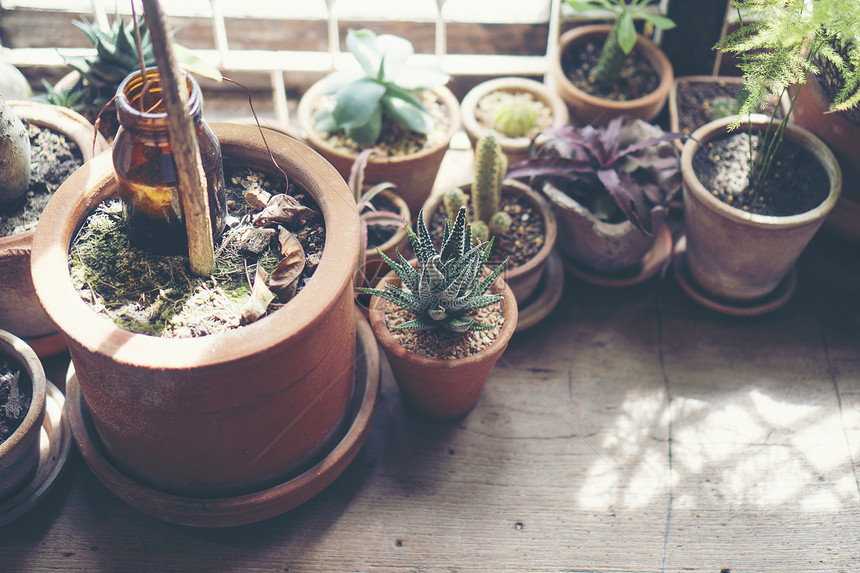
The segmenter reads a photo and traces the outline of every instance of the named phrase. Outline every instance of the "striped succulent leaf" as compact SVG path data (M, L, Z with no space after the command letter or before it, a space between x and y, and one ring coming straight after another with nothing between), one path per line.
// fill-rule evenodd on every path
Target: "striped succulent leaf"
M473 245L471 232L467 221L466 210L463 206L457 214L453 226L446 222L440 249L436 251L424 221L423 212L419 212L416 233L407 227L412 247L418 260L418 269L413 268L398 251L396 261L382 254L382 258L401 279L402 287L386 284L384 289L358 288L359 292L376 295L415 314L416 318L393 328L411 330L445 329L456 332L492 329L492 325L480 322L468 315L474 311L491 305L502 299L500 294L486 294L507 263L507 259L485 277L483 272L492 248L492 241Z

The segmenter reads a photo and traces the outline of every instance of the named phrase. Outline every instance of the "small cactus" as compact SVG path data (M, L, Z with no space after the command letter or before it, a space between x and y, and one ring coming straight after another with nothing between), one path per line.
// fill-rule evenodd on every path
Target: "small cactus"
M495 137L490 133L478 140L475 153L475 177L471 193L474 209L474 216L476 221L482 221L487 227L491 234L503 233L510 227L510 217L507 217L507 226L504 217L497 217L500 213L500 202L502 185L507 169L507 159Z
M497 106L494 111L494 129L507 137L514 138L525 137L536 128L540 116L538 104L527 93L509 94L509 98Z
M454 187L443 193L443 202L449 221L453 224L454 221L461 207L465 207L468 201L468 196L458 187Z

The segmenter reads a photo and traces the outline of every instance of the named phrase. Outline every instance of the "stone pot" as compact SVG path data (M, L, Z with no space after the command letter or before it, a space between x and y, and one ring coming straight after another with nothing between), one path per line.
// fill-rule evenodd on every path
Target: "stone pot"
M611 272L626 269L642 261L643 257L653 246L656 238L665 224L668 209L663 206L654 206L651 210L653 231L651 236L643 234L628 219L618 223L609 223L598 219L585 207L549 182L544 185L543 192L551 204L559 223L559 248L567 257L593 270Z
M67 260L68 248L78 228L98 204L117 193L110 153L103 153L80 169L59 189L45 211L34 238L32 272L39 300L66 337L80 390L104 448L117 467L134 480L162 492L190 496L230 496L253 492L284 481L317 461L340 436L353 385L356 332L352 283L359 250L359 223L352 197L343 179L314 151L286 136L269 132L265 137L276 160L290 178L308 191L319 205L329 232L319 267L310 282L285 306L256 322L230 332L190 339L165 339L125 331L92 311L82 300L72 285ZM249 126L214 124L225 159L277 175L258 129Z
M814 155L825 168L830 184L829 194L821 204L807 212L790 216L769 216L750 213L730 206L711 194L700 182L693 169L692 160L699 146L728 132L727 128L736 118L728 117L707 124L696 131L685 144L681 155L686 242L686 264L696 282L709 293L727 300L744 302L759 299L771 293L791 270L799 256L832 209L840 195L842 176L838 162L825 143L808 131L789 124L784 135L786 139L802 146ZM762 115L753 115L753 128L764 129L769 118ZM747 130L743 123L739 129Z
M396 184L396 193L404 198L412 213L416 213L431 193L439 168L453 136L460 128L460 117L459 102L451 91L443 86L432 90L443 102L449 113L450 125L442 143L430 148L411 155L383 158L371 157L367 164L364 178L367 184L390 182ZM350 169L358 154L341 152L323 139L316 130L314 117L315 105L323 95L324 85L321 80L310 87L299 101L297 112L297 120L303 135L309 145L329 161L344 179L348 180Z
M464 128L471 142L473 148L479 138L492 131L508 159L509 165L528 159L531 138L526 136L515 138L505 136L480 124L474 112L482 99L491 93L499 91L511 93L528 93L551 110L552 118L551 127L561 127L567 125L570 119L566 104L556 93L543 84L530 79L515 77L503 77L489 80L479 84L467 93L461 104L461 114ZM537 144L542 143L542 138L538 138Z
M56 327L44 312L36 297L30 272L30 255L34 231L27 231L22 233L0 238L0 327L28 340L39 354L49 354L62 349L62 345L58 348L54 345L46 346L42 343L56 331ZM75 143L81 151L84 161L88 161L93 158L94 142L94 128L83 116L66 108L28 101L16 101L8 103L20 119L60 133ZM99 153L108 147L106 142L100 135L95 142L95 152Z
M46 411L46 398L47 384L45 374L40 361L33 350L21 339L4 330L0 330L0 357L10 359L30 379L32 386L32 398L29 410L21 424L9 438L0 444L0 502L8 498L27 484L33 478L38 466L40 454L40 434Z
M441 419L454 419L462 417L474 407L495 364L501 356L515 330L517 321L517 304L508 286L500 278L492 288L492 292L503 295L503 311L505 322L496 340L488 347L475 354L465 358L446 360L418 355L401 346L391 334L385 323L384 314L388 302L376 296L371 297L370 320L372 329L386 356L404 400L409 405L424 415ZM399 286L401 280L392 272L382 278L379 289L389 282Z
M637 99L626 101L614 101L590 95L575 87L567 78L562 68L561 59L569 47L590 40L595 40L602 44L612 27L608 24L579 26L564 33L559 40L558 56L550 61L550 75L558 93L568 104L572 121L578 125L605 125L613 118L622 116L628 119L642 119L649 122L658 115L666 101L673 79L672 65L662 50L646 37L637 34L637 42L634 49L640 51L653 67L660 80L656 90Z
M546 232L544 242L538 254L524 264L513 268L506 268L502 276L516 299L521 304L526 303L534 292L540 280L548 258L555 246L558 229L555 216L546 200L526 185L514 180L505 180L502 189L502 194L514 194L524 197L536 211L540 212L544 221ZM427 221L434 214L441 204L442 194L434 194L426 203L423 208ZM471 184L460 186L466 195L470 195Z
M408 236L405 226L398 229L389 240L377 247L367 249L364 266L361 270L362 285L372 288L388 270L377 250L381 250L387 256L396 260L396 251L405 253L404 249L408 246ZM411 221L411 212L405 201L392 190L385 190L379 194L393 202L404 221Z

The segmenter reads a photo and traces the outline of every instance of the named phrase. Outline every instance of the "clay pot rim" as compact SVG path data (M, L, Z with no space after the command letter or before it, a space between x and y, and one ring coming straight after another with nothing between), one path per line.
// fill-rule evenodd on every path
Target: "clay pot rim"
M686 76L676 77L673 81L670 88L668 104L669 110L670 132L678 133L680 128L679 121L679 111L677 98L678 90L686 84L697 83L706 83L710 84L723 82L733 84L743 84L745 80L740 76L721 76L699 75ZM680 151L683 145L681 142L675 141L676 145Z
M660 79L658 86L651 92L635 99L623 101L615 101L591 95L575 87L567 78L561 65L561 57L567 47L574 42L580 42L590 39L594 36L606 36L612 28L613 24L595 24L575 27L569 30L562 35L559 40L558 57L552 58L550 64L555 76L560 83L562 88L573 93L584 102L593 106L597 106L616 111L622 111L643 106L662 99L669 91L674 78L674 73L671 63L668 58L656 44L646 37L637 33L637 40L634 49L639 51L651 64Z
M19 426L6 441L0 444L0 458L4 457L15 449L34 432L39 432L41 428L45 414L46 402L47 382L43 367L37 355L22 339L4 330L0 330L0 352L8 355L12 358L25 370L31 381L32 387L32 397L30 406L26 416Z
M74 173L57 191L42 215L47 224L40 224L35 233L32 261L32 272L37 293L48 314L63 332L91 352L111 354L117 362L133 364L145 360L148 367L185 369L219 365L256 353L263 353L284 340L304 336L319 313L335 304L346 283L352 284L352 273L341 273L339 268L357 263L359 246L357 239L359 226L353 199L340 175L317 153L289 137L272 132L265 134L269 147L283 169L317 199L327 225L332 225L335 220L341 225L337 232L328 232L320 264L308 285L288 304L254 323L226 332L197 338L167 339L124 330L91 310L78 295L72 284L67 261L68 248L77 228L99 203L116 190L111 153L106 151ZM216 123L211 126L218 136L226 160L236 156L250 166L260 169L270 160L256 127ZM303 153L305 161L301 168L292 162ZM62 223L72 219L76 224L66 232Z
M542 103L551 109L553 120L552 127L560 127L568 124L570 119L567 106L562 98L544 84L530 79L518 77L501 77L485 81L477 85L468 92L460 104L463 127L473 142L491 131L480 124L476 119L475 111L481 99L494 92L499 91L511 93L529 93ZM531 143L531 138L525 137L512 138L497 133L497 140L504 150L523 151L528 149Z
M512 179L503 180L502 193L506 191L517 193L525 197L528 202L540 212L543 217L545 226L545 242L537 254L520 266L505 269L504 273L509 281L514 278L527 274L546 262L556 243L558 230L556 218L547 201L542 196L527 185ZM432 214L438 207L442 200L442 194L434 194L425 204L422 208L424 212ZM471 191L472 182L460 185L461 189Z
M385 189L378 194L393 202L397 208L397 212L403 217L405 221L411 221L411 213L408 205L403 198L391 189ZM406 238L407 232L405 226L398 229L385 243L372 248L368 248L367 255L368 257L371 253L376 254L377 249L384 251L392 249L398 245Z
M380 158L371 157L368 161L368 165L378 164L389 165L415 161L434 154L447 147L454 136L461 126L461 117L459 101L450 89L444 86L440 86L430 90L440 98L447 109L450 120L450 124L443 142L430 148L408 155ZM324 80L320 80L312 85L299 100L297 111L297 119L303 135L311 145L324 150L330 154L354 160L358 153L345 153L331 145L319 135L314 127L313 112L313 107L316 102L323 94Z
M787 216L764 215L747 212L724 203L708 191L700 182L693 168L693 158L700 145L729 132L727 127L736 119L735 115L712 121L695 131L685 143L681 155L681 168L685 193L689 193L712 210L731 220L762 228L789 228L812 223L822 217L833 208L841 193L842 181L841 169L836 158L824 142L807 130L791 123L786 126L785 138L802 146L816 157L827 172L830 182L830 190L824 201L812 209L803 213ZM754 126L765 127L769 120L768 116L761 114L752 114L751 118Z
M496 339L487 347L478 352L463 358L448 360L418 355L408 350L397 342L385 324L384 317L383 303L388 304L388 302L375 295L371 297L369 315L372 328L380 344L394 355L403 360L407 361L420 368L446 370L478 363L504 351L508 342L515 331L518 317L517 302L506 282L499 277L491 288L492 293L502 294L502 310L505 321ZM389 282L399 285L400 279L392 270L380 280L377 288L384 289L384 285ZM417 259L411 259L410 264L417 267Z

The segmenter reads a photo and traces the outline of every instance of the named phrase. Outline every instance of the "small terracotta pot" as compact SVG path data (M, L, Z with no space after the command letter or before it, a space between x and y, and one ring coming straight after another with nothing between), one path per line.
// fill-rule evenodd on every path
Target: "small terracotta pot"
M451 138L460 128L460 117L459 102L451 91L443 86L432 90L443 102L449 113L450 125L442 143L431 148L410 155L385 158L371 157L366 167L365 182L370 184L389 182L396 184L395 192L405 200L412 213L416 213L430 194L443 158L449 146ZM353 153L348 154L338 150L321 137L315 128L314 108L318 100L323 96L324 85L322 81L312 85L299 101L297 112L297 120L304 136L309 145L327 159L344 178L348 180L350 169L357 155Z
M375 286L381 276L387 272L387 268L378 252L379 249L388 257L396 260L396 251L403 253L408 244L408 235L405 227L401 227L392 235L390 239L381 245L368 249L366 255L363 269L360 269L362 281L357 283L369 287ZM411 212L405 201L393 191L385 190L379 194L393 202L404 221L411 221Z
M577 88L569 81L562 68L561 59L569 47L590 40L595 40L602 43L613 26L606 24L575 27L563 34L559 41L558 56L550 61L550 74L558 93L568 104L572 121L579 125L605 125L612 119L620 116L630 119L652 120L658 115L666 101L674 77L671 63L661 49L646 37L637 34L637 42L633 50L639 50L651 64L659 77L659 83L655 91L636 99L625 101L613 101L588 94Z
M410 351L397 343L385 324L384 311L389 302L376 296L371 297L370 320L372 329L388 360L405 402L424 415L441 419L457 419L468 413L475 405L495 364L501 356L516 328L517 318L516 300L503 280L497 280L491 291L503 295L503 311L505 322L498 336L491 346L467 358L446 360L421 356ZM387 282L400 286L400 279L392 272L383 277L378 288L383 288Z
M265 139L280 167L317 201L328 231L320 265L304 289L279 310L249 325L225 333L189 339L164 339L126 331L92 311L81 299L71 281L67 260L69 247L78 228L97 205L118 192L109 152L103 153L75 173L57 192L45 210L33 242L32 271L38 298L66 337L78 382L95 427L112 461L132 479L166 493L194 496L231 496L255 491L280 482L313 463L339 438L353 385L356 328L353 307L353 277L359 249L359 223L353 199L343 179L315 152L286 136L269 132ZM224 159L276 174L258 129L249 126L214 124Z
M559 249L567 256L591 269L599 271L619 271L639 263L651 248L665 223L668 210L665 206L654 206L651 210L653 232L651 236L643 234L628 219L618 223L609 223L598 219L586 208L550 183L545 183L543 192L550 202L559 222Z
M4 330L0 330L0 358L10 358L12 363L23 371L32 383L32 398L29 410L21 424L11 436L0 445L0 501L6 499L29 482L33 478L39 462L40 452L40 433L45 415L47 383L43 368L39 359L31 348L21 339Z
M501 275L519 303L525 303L531 297L539 282L548 258L555 246L558 229L555 215L546 200L526 185L514 180L505 180L502 189L502 194L512 194L523 197L534 209L540 213L544 221L545 231L545 238L544 243L536 255L525 263L519 266L505 270ZM426 218L430 217L440 206L442 199L442 194L435 194L427 201L423 208ZM467 184L460 187L469 196L471 189L471 184Z
M464 128L471 142L473 148L479 138L492 131L497 137L499 143L508 160L509 165L528 159L531 138L527 137L512 138L504 136L484 126L477 120L475 112L482 98L494 92L523 93L531 94L536 100L551 109L553 121L551 127L561 127L567 125L570 119L566 104L558 95L543 84L529 79L514 77L505 77L489 80L479 84L467 93L461 104L461 114ZM538 144L544 141L539 137Z
M36 296L30 272L30 255L34 231L26 232L0 238L0 323L0 327L26 339L44 337L56 332L56 327L44 312ZM8 102L15 113L23 121L47 128L64 135L78 146L85 162L93 158L94 128L83 116L66 108L27 101ZM95 142L95 150L98 154L109 146L100 135Z
M733 301L753 301L771 293L794 266L797 259L835 204L840 194L842 182L841 171L834 155L823 142L807 130L791 125L784 131L786 139L802 146L818 159L827 172L830 188L827 198L811 211L791 216L769 216L750 213L730 206L720 200L701 184L693 169L692 160L699 146L728 133L727 127L736 117L727 117L707 124L695 132L685 144L681 155L686 241L686 263L696 282L709 293ZM768 121L767 115L752 115L754 129L765 129ZM740 130L747 130L746 124L741 124Z

